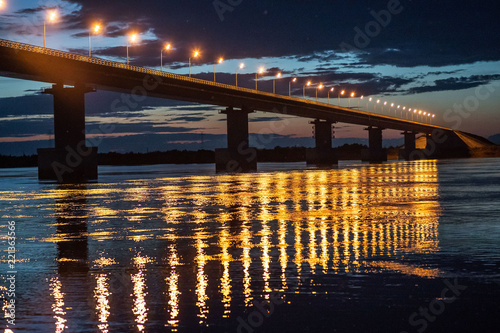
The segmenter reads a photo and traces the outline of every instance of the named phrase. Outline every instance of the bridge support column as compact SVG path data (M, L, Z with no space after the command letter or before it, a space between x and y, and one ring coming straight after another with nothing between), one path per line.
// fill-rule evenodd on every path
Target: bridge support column
M404 149L399 150L399 158L402 159L409 161L407 160L412 160L419 159L419 155L415 154L416 148L416 133L412 131L406 131L402 133L404 136Z
M57 84L50 89L46 89L44 93L54 95L54 124L55 148L38 149L38 175L40 180L56 180L61 183L72 182L83 182L97 179L97 147L86 147L85 138L85 94L95 90L82 86L78 86L71 88Z
M311 148L306 150L306 163L309 164L321 166L329 166L338 164L338 158L336 152L332 147L332 124L334 124L330 121L324 121L317 119L309 124L314 124L315 148Z
M221 112L227 115L227 132L228 148L216 149L215 151L216 169L217 172L245 172L257 170L257 152L255 148L249 147L248 114L253 112L253 110L244 109L236 110L231 107Z
M361 155L362 161L375 162L380 162L387 161L387 150L382 148L382 128L379 128L371 126L365 129L369 131L369 148L362 150Z

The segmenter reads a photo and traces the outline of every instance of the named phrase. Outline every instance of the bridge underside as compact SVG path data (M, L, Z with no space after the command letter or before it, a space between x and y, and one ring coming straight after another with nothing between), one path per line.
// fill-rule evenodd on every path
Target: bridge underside
M408 160L425 158L464 157L470 155L471 144L490 145L485 139L443 127L347 108L321 103L300 98L285 96L212 82L104 60L0 39L0 76L54 83L54 88L46 91L54 96L55 149L39 149L39 179L55 179L62 182L92 180L97 178L97 148L85 146L84 95L96 89L221 106L226 108L228 147L216 151L216 171L235 172L257 170L257 151L248 144L248 113L255 111L260 111L297 116L314 120L315 138L316 147L308 151L307 163L318 165L337 165L337 157L332 145L332 125L339 122L366 126L369 134L369 149L363 153L363 160L374 162L387 161L387 155L382 146L382 130L389 129L404 131L405 145L400 157ZM428 138L425 149L416 149L416 133L422 133ZM75 88L63 88L70 84Z

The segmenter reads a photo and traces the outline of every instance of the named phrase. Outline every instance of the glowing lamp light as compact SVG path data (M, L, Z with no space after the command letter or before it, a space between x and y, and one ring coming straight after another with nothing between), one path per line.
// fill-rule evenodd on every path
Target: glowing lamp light
M380 100L375 101L378 103L380 103Z
M332 93L334 90L333 86L330 90Z
M391 107L395 106L394 105L394 103L391 103Z
M218 63L220 64L225 60L222 58L223 57L219 58Z
M370 103L372 100L371 96L369 99Z
M97 34L101 31L101 26L99 24L95 24L97 25L94 25L93 31L96 35Z
M282 74L281 73L281 72L277 74L277 78L280 78Z
M239 68L242 69L246 66L245 65L244 63L240 63Z
M353 97L355 96L355 93L353 91L350 96Z
M324 88L323 87L323 84L321 84L317 87L320 89Z
M56 10L51 10L53 11L48 12L48 17L47 17L49 22L55 22L57 20L58 14Z
M306 85L309 86L311 85L311 81L308 81Z
M297 78L293 78L292 81L292 82L296 82L297 80Z
M343 89L341 92L341 95L344 95L345 91Z

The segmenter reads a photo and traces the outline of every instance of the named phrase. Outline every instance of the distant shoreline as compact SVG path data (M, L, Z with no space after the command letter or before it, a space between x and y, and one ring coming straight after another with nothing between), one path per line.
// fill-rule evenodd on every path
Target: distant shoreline
M98 154L98 165L126 166L143 165L168 164L192 164L215 163L215 152L212 150L199 150L195 151L181 150L170 150L163 152L158 151L145 153L123 153L111 152ZM306 147L276 147L273 149L258 149L257 158L259 162L300 162L305 161ZM11 168L34 167L38 166L38 158L36 155L11 156L0 155L0 168ZM355 144L346 144L336 148L338 160L361 160L361 150L367 148L367 145ZM500 146L494 146L486 148L471 149L470 158L496 157L500 157ZM398 160L398 155L399 147L387 147L388 160Z

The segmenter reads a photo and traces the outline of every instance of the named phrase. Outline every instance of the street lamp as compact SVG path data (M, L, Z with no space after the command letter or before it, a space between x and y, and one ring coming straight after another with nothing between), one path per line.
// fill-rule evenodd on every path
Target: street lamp
M215 69L216 63L219 64L221 64L224 60L221 56L215 64L214 62L214 82L216 82L216 71Z
M330 96L329 96L331 91L332 93L334 91L334 87L333 86L330 90L329 88L328 95L328 104L330 104Z
M95 24L93 28L90 30L89 31L89 57L91 57L91 34L93 33L97 35L101 30L101 28L100 24Z
M127 40L127 65L129 65L129 41L131 45L132 44L137 41L138 37L136 33L132 33Z
M344 95L345 91L343 89L340 93L339 95L338 93L338 106L340 106L340 95Z
M348 99L348 106L350 109L350 98L352 98L356 95L355 94L353 91L350 95L350 97Z
M260 67L258 71L255 74L255 90L258 90L257 82L258 78L258 74L263 74L264 72L264 67Z
M197 58L200 54L198 50L194 50L196 51L193 51L192 58ZM189 77L191 77L191 57L189 57Z
M161 70L163 73L163 52L164 50L168 52L169 51L172 49L172 45L169 43L165 45L164 48L161 49L161 55L160 53L161 63Z
M289 81L289 96L291 96L291 84L292 82L296 82L297 80L297 78L293 78L293 79Z
M245 67L244 63L240 63L239 67L236 69L236 77L235 75L236 81L236 86L238 86L238 81L237 77L238 73L238 68L241 69L243 69Z
M303 86L303 98L305 98L305 88L306 86L310 86L311 85L311 81L309 81L306 83L307 84Z
M46 46L46 26L47 20L49 23L53 23L57 20L58 16L58 12L56 10L52 10L48 12L45 20L44 21L44 49Z
M362 94L358 100L358 109L360 109L359 103L360 105L360 99L361 101L364 97Z
M277 78L278 80L281 76L281 72L278 72L276 76L274 80L273 78L273 94L275 94L275 82Z
M323 84L320 83L319 86L316 87L316 101L318 101L318 89L322 89L323 88Z

